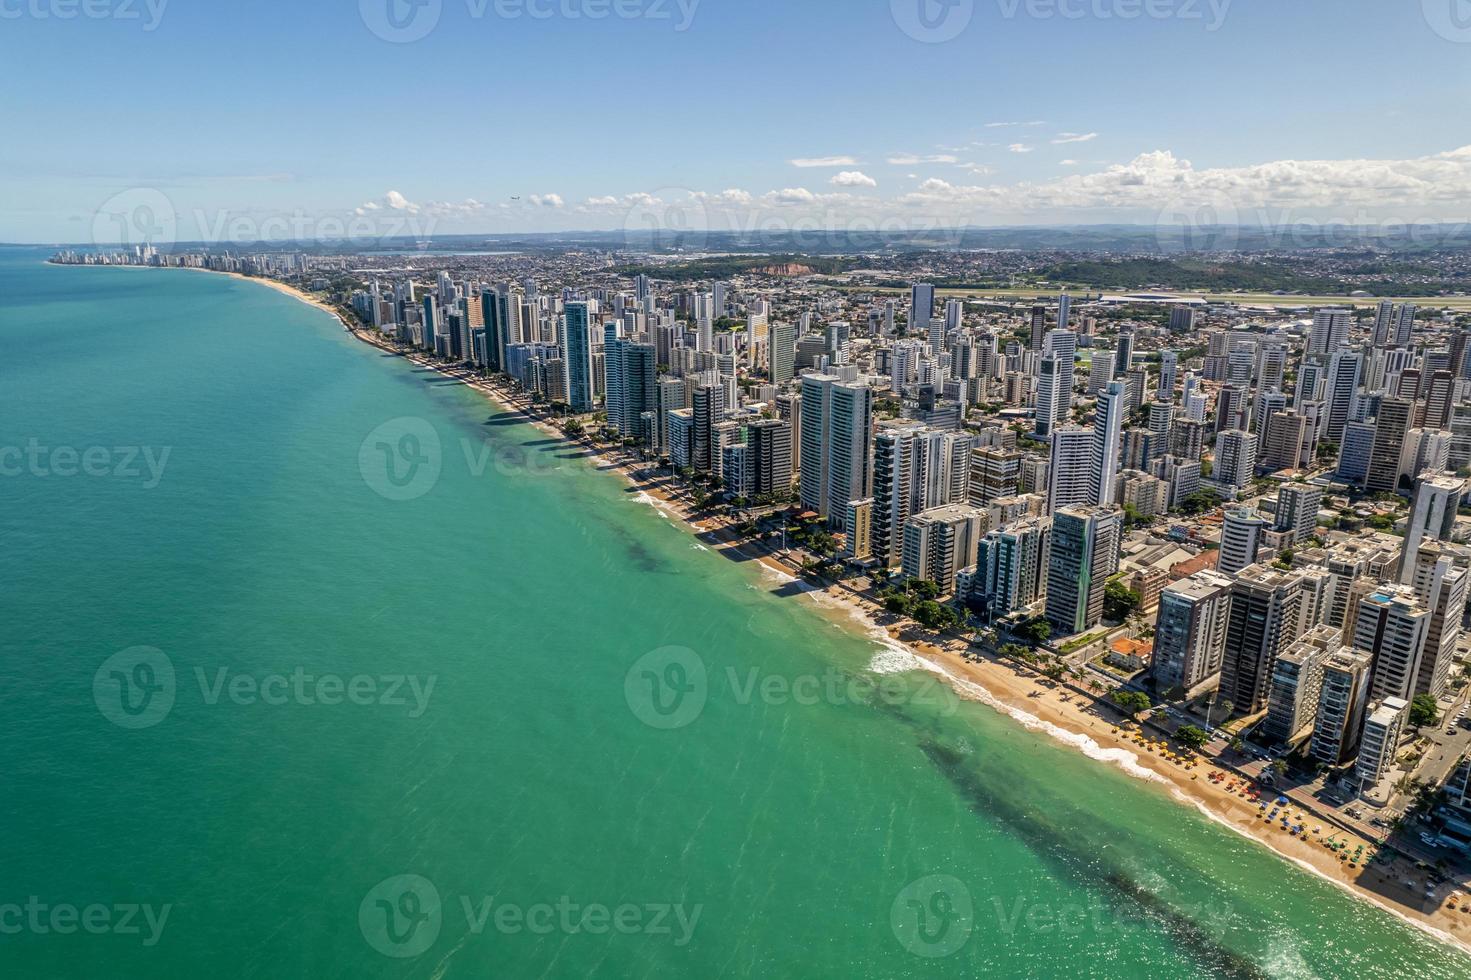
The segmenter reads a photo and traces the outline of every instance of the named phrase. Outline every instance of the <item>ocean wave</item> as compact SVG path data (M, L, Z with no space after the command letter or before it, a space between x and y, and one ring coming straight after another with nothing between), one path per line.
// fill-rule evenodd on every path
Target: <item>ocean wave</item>
M915 668L927 670L947 680L961 696L985 705L1009 717L1030 731L1040 732L1083 753L1087 757L1113 765L1129 775L1144 781L1172 785L1170 781L1140 764L1137 754L1121 748L1109 748L1100 744L1088 735L1063 728L1004 701L979 684L953 673L938 663L910 651Z
M1202 800L1193 797L1171 784L1171 792L1176 799L1193 807L1206 818L1258 846L1265 849L1361 902L1368 903L1441 942L1471 953L1471 945L1423 920L1407 915L1387 902L1381 902L1369 894L1325 872L1310 861L1279 851L1266 842L1214 811ZM1282 976L1296 976L1285 972Z

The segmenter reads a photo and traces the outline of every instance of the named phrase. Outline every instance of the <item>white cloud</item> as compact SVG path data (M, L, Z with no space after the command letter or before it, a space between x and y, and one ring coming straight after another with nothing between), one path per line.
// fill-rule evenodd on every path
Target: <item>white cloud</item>
M900 166L911 166L921 164L953 164L958 162L958 158L950 154L943 154L923 156L912 154L898 154L888 158L887 162L891 165Z
M540 215L542 225L557 225L552 216L577 212L586 216L576 227L617 227L637 210L676 214L689 226L733 231L803 222L816 227L839 227L850 221L867 226L956 227L971 224L1168 221L1177 212L1189 215L1208 209L1223 223L1310 221L1456 221L1471 218L1471 148L1408 159L1352 160L1276 160L1244 166L1201 168L1165 149L1143 153L1122 164L1068 158L1057 165L1044 156L1025 181L994 182L980 163L956 162L942 171L949 180L927 174L922 167L892 172L906 189L881 196L861 170L840 172L826 179L821 192L800 186L761 190L690 191L670 188L658 192L591 196L565 209L516 205L507 214ZM387 195L361 207L380 216L410 214L464 216L465 230L480 230L474 219L488 210L472 198L458 205L436 203L417 205L401 195Z
M811 158L797 158L789 161L791 165L800 168L832 168L850 166L857 166L859 162L854 157L845 155Z
M1033 147L1020 143L1015 143L1008 146L1009 153L1024 154L1033 152Z
M1195 208L1211 204L1224 220L1270 218L1275 208L1301 215L1365 218L1375 214L1397 220L1456 220L1466 217L1467 199L1471 197L1471 145L1467 148L1405 160L1277 161L1241 167L1200 169L1164 150L1141 154L1127 164L1112 165L1099 172L1069 175L1042 182L958 187L931 180L895 202L913 208L968 208L1011 215L1069 211L1128 211L1150 217L1169 207Z
M1083 143L1091 141L1098 137L1096 131L1084 134L1066 133L1059 134L1051 142L1058 145L1064 144Z
M985 128L1035 127L1046 125L1045 121L1039 121L1017 122L993 122L985 124Z
M744 190L732 188L716 194L710 194L703 192L695 192L691 194L693 198L710 205L717 207L740 207L749 206L753 200L752 194Z
M529 199L533 206L559 209L563 207L565 203L563 198L557 194L550 194L540 195L532 194Z
M804 188L787 188L782 190L768 193L764 198L779 204L808 204L815 203L818 199L817 195Z
M384 201L388 207L397 210L405 210L411 213L415 213L419 210L419 206L409 201L399 192L395 190L389 190L384 197Z

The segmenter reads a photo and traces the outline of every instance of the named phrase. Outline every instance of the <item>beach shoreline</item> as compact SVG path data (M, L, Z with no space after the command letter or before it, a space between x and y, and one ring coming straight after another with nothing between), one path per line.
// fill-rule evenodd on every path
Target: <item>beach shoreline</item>
M465 369L439 364L418 352L406 351L370 330L354 328L338 311L305 291L271 279L197 269L267 286L333 315L354 338L473 389L502 410L515 414L539 431L584 451L600 471L616 473L677 526L696 536L713 552L735 549L745 558L760 563L763 573L802 583L802 591L828 620L913 659L913 669L926 670L944 679L961 697L987 705L1025 727L1117 768L1318 877L1467 953L1471 953L1471 915L1447 909L1446 892L1463 890L1443 886L1427 901L1418 885L1425 877L1402 859L1387 867L1365 862L1357 869L1322 845L1312 829L1321 829L1321 836L1375 848L1375 842L1306 814L1290 822L1310 828L1302 837L1290 835L1278 822L1267 821L1238 778L1232 791L1229 777L1212 782L1213 763L1207 759L1189 771L1162 754L1163 740L1148 736L1146 746L1108 702L1048 680L1011 661L993 658L970 659L966 641L936 636L835 584L816 585L802 578L800 568L736 535L730 523L695 513L693 507L668 490L666 478L646 476L647 464L635 459L618 459L616 451L568 435L523 395ZM1404 880L1417 881L1416 889L1402 886ZM1455 907L1471 904L1464 897Z

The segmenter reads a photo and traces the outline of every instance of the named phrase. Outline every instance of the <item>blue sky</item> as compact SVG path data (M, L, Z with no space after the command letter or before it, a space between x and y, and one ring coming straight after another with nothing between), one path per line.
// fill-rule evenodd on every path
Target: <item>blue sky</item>
M437 0L439 7L399 7L400 24L433 26L422 39L395 44L374 34L389 1L85 0L4 0L0 0L0 58L10 81L0 111L0 241L86 241L110 199L158 193L173 211L180 239L291 222L409 219L440 233L619 228L675 206L682 220L753 224L782 220L1000 224L1154 220L1164 210L1245 215L1277 205L1301 215L1465 218L1471 180L1471 112L1471 0L1147 0L1156 16L1126 17L1146 0L923 0L945 41L915 40L916 0Z

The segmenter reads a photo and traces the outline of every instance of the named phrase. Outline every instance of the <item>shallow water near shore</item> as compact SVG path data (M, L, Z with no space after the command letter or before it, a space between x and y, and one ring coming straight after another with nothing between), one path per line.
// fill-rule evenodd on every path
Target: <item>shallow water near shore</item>
M0 329L9 355L0 370L0 446L34 447L38 464L0 478L0 741L9 751L0 784L0 904L169 908L161 929L59 932L45 915L0 938L0 969L11 975L528 976L1471 977L1471 958L1287 863L1137 780L954 693L925 670L897 670L879 641L834 624L756 564L704 549L626 486L468 390L351 339L330 316L252 283L179 272L46 267L40 251L0 250ZM138 665L173 670L172 703L117 700L123 683L161 680Z

